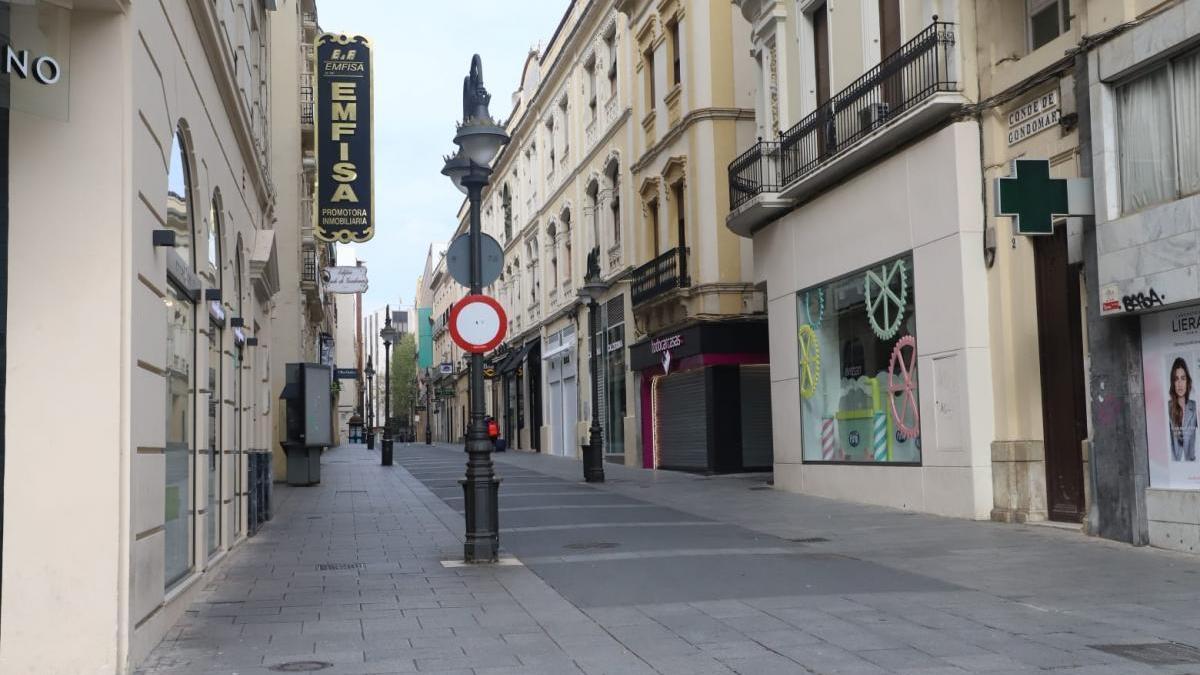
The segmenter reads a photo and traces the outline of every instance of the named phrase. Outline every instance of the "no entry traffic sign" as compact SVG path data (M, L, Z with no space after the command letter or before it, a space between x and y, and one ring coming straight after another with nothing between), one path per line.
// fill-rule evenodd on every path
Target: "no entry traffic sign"
M458 302L451 311L449 328L453 341L468 353L484 353L496 347L503 339L506 333L507 317L501 305L493 298L483 295L468 295Z

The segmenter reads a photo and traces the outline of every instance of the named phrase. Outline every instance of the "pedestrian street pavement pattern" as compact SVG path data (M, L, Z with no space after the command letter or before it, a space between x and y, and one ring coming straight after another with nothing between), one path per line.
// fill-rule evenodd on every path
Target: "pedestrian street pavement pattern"
M309 488L276 487L277 516L260 534L233 551L187 614L145 662L142 673L235 673L257 675L305 666L329 673L855 673L1077 673L1081 674L1200 673L1200 618L1200 566L1194 558L1113 545L1049 530L940 519L762 490L763 476L712 478L607 466L611 482L599 487L581 482L578 462L524 453L499 454L501 544L510 566L445 566L461 555L463 454L461 447L396 444L396 467L380 467L378 452L348 445L325 454L323 484ZM1090 565L1071 590L1053 573L1029 574L1030 564ZM1123 586L1093 587L1125 577Z

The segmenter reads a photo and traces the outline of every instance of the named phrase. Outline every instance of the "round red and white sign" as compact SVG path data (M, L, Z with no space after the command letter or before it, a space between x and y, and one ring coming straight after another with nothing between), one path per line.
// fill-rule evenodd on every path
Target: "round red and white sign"
M454 305L450 313L449 328L452 339L464 350L471 353L484 353L496 347L503 339L506 333L507 317L501 305L493 298L483 295L468 295Z

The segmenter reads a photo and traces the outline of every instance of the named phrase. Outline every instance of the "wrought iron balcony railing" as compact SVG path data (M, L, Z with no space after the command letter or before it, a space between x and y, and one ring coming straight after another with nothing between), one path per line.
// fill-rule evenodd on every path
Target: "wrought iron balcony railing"
M314 99L312 86L300 86L300 114L301 124L305 126L312 126L314 122L313 111Z
M688 247L677 247L664 253L633 271L631 299L633 305L639 305L676 288L684 288L690 286L690 279L687 272Z
M730 208L734 210L755 196L764 192L777 192L782 188L779 157L780 142L764 141L760 138L753 146L743 153L730 164L729 173Z
M912 39L782 134L777 143L759 141L729 165L730 197L731 208L736 208L760 193L780 190L821 167L870 133L882 128L935 93L957 91L958 87L951 61L951 49L955 43L955 23L934 21Z
M317 253L316 249L304 247L302 251L301 283L302 287L315 289L318 277Z

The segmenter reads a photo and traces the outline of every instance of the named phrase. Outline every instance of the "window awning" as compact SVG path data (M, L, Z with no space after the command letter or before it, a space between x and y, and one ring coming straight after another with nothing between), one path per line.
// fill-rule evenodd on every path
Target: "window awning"
M517 369L525 359L529 352L537 343L536 341L529 341L518 350L514 350L510 355L498 369L498 374L506 374Z

